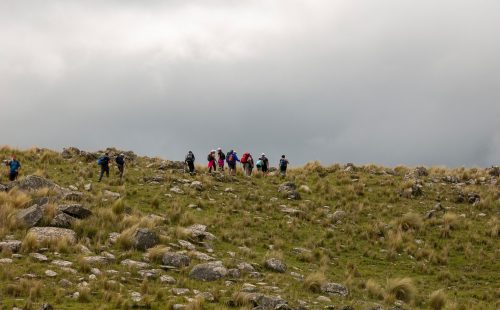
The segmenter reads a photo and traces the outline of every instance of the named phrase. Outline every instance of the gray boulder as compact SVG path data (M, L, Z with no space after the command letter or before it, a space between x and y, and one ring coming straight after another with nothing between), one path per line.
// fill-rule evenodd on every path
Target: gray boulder
M27 236L33 236L39 242L51 242L66 239L68 242L73 244L76 243L76 234L73 230L69 229L54 227L33 227L28 231Z
M64 191L62 194L62 198L63 200L72 201L78 201L82 200L83 196L83 193L78 191Z
M7 240L5 241L1 241L0 244L0 252L5 250L6 252L7 250L15 253L19 251L23 242L16 240Z
M88 209L79 204L71 204L69 205L59 205L58 207L58 211L59 211L66 214L76 218L83 219L88 217L92 215L92 212Z
M24 180L21 180L18 184L19 189L25 191L36 191L40 189L47 188L53 189L54 188L60 188L55 183L49 180L39 176L32 175L28 175Z
M150 248L153 247L159 243L159 239L156 233L146 228L139 228L141 229L137 229L133 236L133 247L139 250L145 250Z
M69 228L75 220L75 218L65 213L60 213L53 218L50 224L51 225L56 227Z
M211 262L201 264L194 266L190 273L189 272L189 277L196 280L205 281L213 281L218 280L226 276L228 272L226 268L223 265L221 261L217 261Z
M321 285L321 291L331 296L338 296L345 297L349 295L349 291L346 287L338 283L328 282Z
M8 187L2 184L0 184L0 192L6 192L8 189Z
M289 199L296 200L300 199L300 195L296 188L296 186L294 183L290 182L286 182L286 183L281 184L278 189L278 192L281 193Z
M43 216L43 211L38 205L34 205L30 207L19 211L18 211L16 215L17 219L22 222L25 226L29 227L33 227L39 223Z
M276 258L271 258L266 260L264 266L270 270L275 272L284 273L285 273L287 269L287 265L283 262L280 260Z
M164 265L171 266L178 268L183 268L181 267L189 266L191 260L189 256L185 254L181 253L171 252L166 252L163 256L162 261Z

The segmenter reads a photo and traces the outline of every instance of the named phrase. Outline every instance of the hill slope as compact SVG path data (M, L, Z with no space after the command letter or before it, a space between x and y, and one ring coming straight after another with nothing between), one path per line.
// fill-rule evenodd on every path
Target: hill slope
M97 183L96 155L72 149L62 154L40 149L21 151L4 147L0 152L1 159L16 153L23 166L19 182L10 185L4 175L0 181L8 191L0 193L0 304L5 308L39 309L45 302L57 309L112 309L137 307L159 309L254 309L342 309L498 309L500 305L499 221L500 195L498 169L388 168L373 166L339 166L323 167L314 163L292 170L285 179L275 175L250 177L207 174L203 169L193 176L183 173L182 164L154 158L138 157L129 152L124 183L119 182L113 166L110 178ZM49 238L50 229L32 227L62 226L72 230L58 230Z

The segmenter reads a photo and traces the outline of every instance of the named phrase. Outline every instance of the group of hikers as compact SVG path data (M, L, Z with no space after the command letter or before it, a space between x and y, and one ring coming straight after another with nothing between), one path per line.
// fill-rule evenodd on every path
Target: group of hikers
M249 152L245 152L240 159L235 151L231 150L225 154L220 147L216 150L211 150L207 157L207 165L209 173L219 171L225 171L225 164L227 163L229 175L236 175L236 168L238 161L242 164L245 175L251 176L255 166L258 172L264 175L268 174L270 167L269 160L263 152L255 163L253 157ZM191 174L195 172L195 156L192 151L189 151L185 158L185 163L188 168L188 170ZM279 164L280 175L285 176L289 162L285 155L282 155Z
M212 150L207 156L208 166L208 172L225 171L225 164L227 163L229 175L236 175L237 165L238 162L242 164L245 175L251 176L255 166L258 172L266 175L270 169L269 160L263 152L255 163L252 155L248 152L244 153L240 159L235 151L232 150L225 154L220 147L216 150ZM110 165L111 159L108 152L106 152L98 158L97 163L101 169L98 181L100 183L104 175L109 178L110 170ZM9 167L9 181L15 181L18 177L21 164L14 154L10 159L2 162ZM119 173L120 182L123 178L125 165L125 155L122 153L116 156L115 160ZM195 173L195 156L192 151L189 151L185 158L185 163L190 174ZM285 176L289 162L283 154L279 162L279 170L281 175Z

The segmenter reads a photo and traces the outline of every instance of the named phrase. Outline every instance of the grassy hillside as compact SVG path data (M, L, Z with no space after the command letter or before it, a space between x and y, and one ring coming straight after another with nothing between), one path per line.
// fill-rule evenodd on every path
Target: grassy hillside
M426 169L340 166L323 167L315 163L291 170L285 179L276 175L250 177L208 174L202 168L193 177L159 159L138 157L128 162L123 183L118 182L116 167L111 167L111 177L97 183L99 169L91 155L61 157L60 153L37 149L18 151L4 147L0 152L1 160L15 152L23 165L20 180L29 175L42 176L65 188L74 187L81 193L66 198L79 201L63 202L55 190L24 191L15 187L0 194L0 240L22 240L22 246L17 252L4 248L0 257L0 304L5 308L39 309L42 304L49 303L56 309L114 309L125 308L180 309L182 304L188 309L253 309L256 304L267 310L262 297L279 297L288 302L288 308L282 305L278 309L434 309L500 309L500 289L500 185L497 172L491 169L460 169L430 168ZM77 202L93 212L89 217L72 221L70 228L76 232L77 241L74 245L63 239L40 243L30 236L16 214L34 203L37 197L51 197L37 226L48 226L57 214L57 205ZM214 281L201 281L190 277L191 270L205 259L219 260L230 272L224 277ZM144 251L135 249L132 239L138 228L148 228L158 236L159 245ZM177 268L165 267L162 258L165 252L180 252L192 258L188 266ZM185 229L194 224L203 224L215 238L202 240ZM278 192L280 185L286 182L294 183L301 199L289 199L287 192ZM330 294L324 284L330 282L341 284L348 289L348 295ZM287 265L286 272L277 272L266 266L265 260L275 258ZM138 268L122 265L125 259L149 263L147 267ZM40 261L29 254L37 252L45 255L48 261ZM54 265L54 259L71 262L69 267ZM120 194L120 200L104 194L106 190ZM109 233L120 233L115 242L109 240ZM105 257L98 262L89 261L90 256ZM0 183L8 184L5 172ZM91 182L91 190L83 189ZM149 277L140 271L149 270Z

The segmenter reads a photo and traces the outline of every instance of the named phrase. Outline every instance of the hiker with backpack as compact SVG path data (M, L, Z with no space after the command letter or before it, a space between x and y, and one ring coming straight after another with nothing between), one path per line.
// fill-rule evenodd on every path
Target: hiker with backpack
M189 172L191 174L193 174L195 170L194 161L195 163L195 157L192 151L189 151L185 158L185 162L188 166Z
M237 154L234 150L230 150L226 155L226 162L228 163L229 173L231 175L235 175L236 173L236 163L241 161L239 159L237 156Z
M219 147L217 151L218 159L218 167L220 171L224 171L224 167L226 156L220 147Z
M216 167L216 163L215 150L212 150L208 155L207 157L209 173L214 172L216 172L217 168Z
M286 176L287 167L289 163L289 162L286 158L283 154L279 162L279 167L281 176Z
M98 165L100 165L101 169L100 176L98 182L101 182L102 179L105 173L106 173L106 175L109 179L109 164L110 160L109 155L106 151L98 160Z
M6 162L6 164L9 168L9 179L10 181L14 181L17 179L19 172L20 167L21 169L21 165L19 161L17 160L15 155L12 155L11 160Z
M250 153L246 152L247 153L244 153L241 159L241 163L243 164L243 168L247 176L251 176L254 165L254 162L252 157Z
M123 179L124 171L125 159L125 155L122 153L115 158L115 162L117 166L119 171L119 175L120 181Z
M262 153L260 158L259 159L261 162L261 169L263 173L263 174L267 174L267 173L269 170L269 161L265 154L266 153Z

